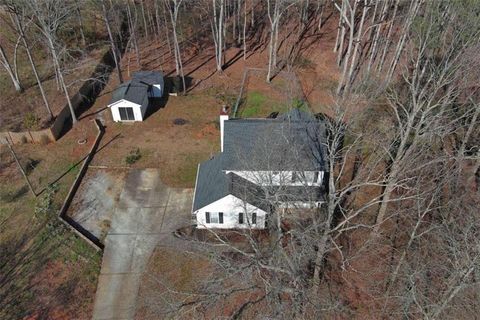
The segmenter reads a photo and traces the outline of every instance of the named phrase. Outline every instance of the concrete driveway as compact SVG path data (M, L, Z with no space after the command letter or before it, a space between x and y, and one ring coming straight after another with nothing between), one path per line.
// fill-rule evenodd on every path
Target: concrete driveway
M174 241L182 241L173 237L172 233L178 228L189 224L193 191L189 189L175 189L165 186L160 180L160 173L158 169L146 169L142 170L131 170L127 175L125 185L113 215L111 227L105 239L105 246L101 270L98 283L93 314L93 319L133 319L135 315L136 304L140 280L149 258L157 244L170 243Z

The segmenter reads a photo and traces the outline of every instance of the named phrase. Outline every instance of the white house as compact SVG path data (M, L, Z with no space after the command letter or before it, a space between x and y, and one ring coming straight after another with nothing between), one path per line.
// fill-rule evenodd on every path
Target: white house
M229 119L227 113L223 109L220 116L221 152L198 166L192 213L196 220L197 228L220 228L224 229L239 228L247 228L262 229L266 227L269 213L280 208L291 207L315 207L324 202L325 193L324 178L327 168L325 141L325 124L311 115L298 109L294 109L275 119Z
M123 83L114 91L111 102L108 106L111 111L114 122L124 121L126 122L139 121L143 121L146 112L149 106L150 98L160 98L163 96L164 88L164 80L161 72L149 71L141 71L133 74L132 80Z

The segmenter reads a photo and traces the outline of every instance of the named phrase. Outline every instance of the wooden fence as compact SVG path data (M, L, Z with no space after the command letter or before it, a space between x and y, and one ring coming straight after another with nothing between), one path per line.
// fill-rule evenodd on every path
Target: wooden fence
M77 117L93 105L96 99L105 86L113 69L116 66L110 49L102 57L89 79L82 86L78 91L71 99L72 106L75 112ZM0 143L5 143L6 138L11 144L32 143L45 143L54 142L60 138L72 125L72 119L69 107L66 104L56 117L52 125L48 128L36 131L12 132L13 131L4 132L0 132Z

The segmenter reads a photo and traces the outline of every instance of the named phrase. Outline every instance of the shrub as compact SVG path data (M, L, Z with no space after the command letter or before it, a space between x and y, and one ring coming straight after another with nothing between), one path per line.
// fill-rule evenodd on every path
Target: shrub
M140 148L137 148L133 150L127 155L125 160L126 164L130 165L133 164L138 161L141 157L141 153L139 149Z
M53 212L53 199L55 194L58 190L58 186L54 184L49 186L48 186L44 192L41 197L37 198L35 207L34 214L36 218L40 218L48 216Z
M24 117L24 127L29 130L31 130L37 128L39 124L39 119L35 113L31 112L27 112Z
M294 63L294 67L295 66L302 69L314 69L315 65L314 62L307 58L303 56L299 56L295 59Z

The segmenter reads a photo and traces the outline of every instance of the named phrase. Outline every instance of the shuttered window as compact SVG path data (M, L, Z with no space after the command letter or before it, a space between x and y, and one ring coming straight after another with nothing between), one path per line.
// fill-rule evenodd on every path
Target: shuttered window
M256 224L257 222L257 215L255 211L253 214L252 212L251 221L252 219L252 224Z
M134 108L128 107L118 107L121 120L135 120L133 109Z
M224 219L223 212L206 212L205 215L205 219L207 224L222 224L224 223Z
M238 217L238 222L239 224L243 224L244 222L244 214L243 212L239 212Z

